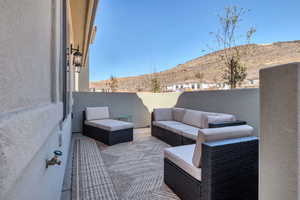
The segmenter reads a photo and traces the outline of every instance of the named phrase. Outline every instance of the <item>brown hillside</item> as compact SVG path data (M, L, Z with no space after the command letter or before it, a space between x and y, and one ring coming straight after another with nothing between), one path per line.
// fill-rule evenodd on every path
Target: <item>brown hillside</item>
M149 74L138 76L118 78L118 91L126 91L130 92L143 91L150 91L151 79L154 76L158 77L162 86L169 85L185 81L191 81L196 79L194 75L198 72L204 73L204 82L222 82L221 77L223 65L218 62L218 56L221 51L216 51L218 52L211 53L201 57L196 58L183 64L178 65L175 67L155 74ZM246 65L248 74L247 79L258 79L259 69L275 65L293 62L300 62L300 40L295 41L281 42L269 44L259 44L261 45L253 44L251 45L255 50L251 56L244 56L241 61ZM99 90L106 88L107 79L103 81L95 82L90 82L90 87ZM242 49L245 46L241 46Z

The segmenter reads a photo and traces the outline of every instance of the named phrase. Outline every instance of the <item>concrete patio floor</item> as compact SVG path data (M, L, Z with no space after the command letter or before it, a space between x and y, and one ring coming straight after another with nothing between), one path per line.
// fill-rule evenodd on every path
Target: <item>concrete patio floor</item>
M68 163L65 175L62 193L61 200L99 200L103 199L107 200L122 199L155 199L159 200L168 199L179 199L163 182L163 151L168 145L150 136L150 128L134 129L134 141L129 143L124 143L111 146L107 146L101 143L77 133L73 134Z

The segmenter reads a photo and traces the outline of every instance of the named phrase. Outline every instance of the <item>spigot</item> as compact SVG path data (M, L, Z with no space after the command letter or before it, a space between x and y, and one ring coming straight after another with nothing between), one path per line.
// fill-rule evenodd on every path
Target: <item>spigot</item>
M62 152L58 150L56 150L52 153L54 153L54 155L50 160L46 160L46 168L47 168L52 165L61 165L61 162L58 157L61 156L62 156Z

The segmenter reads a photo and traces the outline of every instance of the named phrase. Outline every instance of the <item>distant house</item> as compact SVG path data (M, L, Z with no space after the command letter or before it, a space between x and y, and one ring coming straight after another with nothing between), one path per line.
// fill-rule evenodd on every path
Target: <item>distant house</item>
M202 82L200 83L196 81L184 81L186 82L181 82L169 85L166 86L166 92L172 92L189 91L203 90L216 89L227 89L231 88L227 85L223 83L206 82Z

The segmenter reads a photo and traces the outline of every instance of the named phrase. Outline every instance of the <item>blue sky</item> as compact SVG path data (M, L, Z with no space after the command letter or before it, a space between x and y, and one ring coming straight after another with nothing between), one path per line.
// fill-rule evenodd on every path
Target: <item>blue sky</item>
M300 40L300 0L226 0L112 0L101 0L98 9L95 23L98 29L95 41L90 50L90 80L94 81L107 79L112 75L118 77L134 76L148 73L157 72L168 69L202 55L207 45L214 45L214 40L209 33L217 31L219 27L217 14L221 14L225 6L235 5L251 10L242 23L241 30L246 30L246 27L255 26L257 30L252 42L259 43L270 43L278 41L296 40Z

